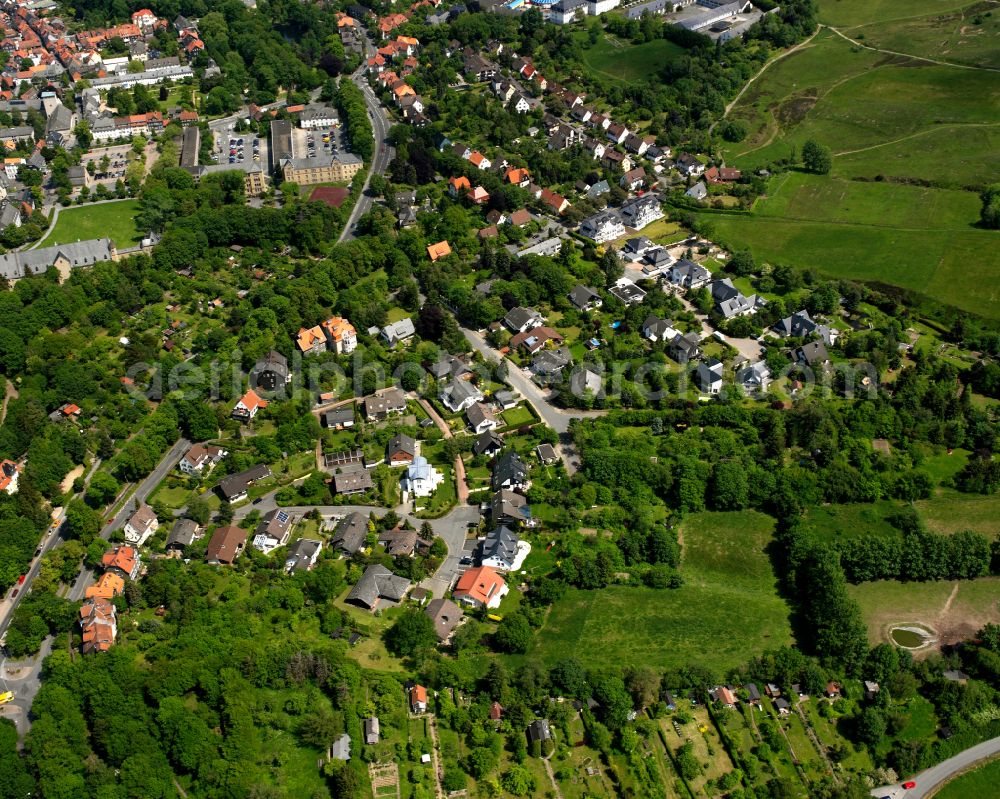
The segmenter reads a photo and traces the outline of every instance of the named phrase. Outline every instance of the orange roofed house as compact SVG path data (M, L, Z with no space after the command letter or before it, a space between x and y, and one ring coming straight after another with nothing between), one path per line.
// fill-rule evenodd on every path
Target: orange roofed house
M136 580L141 567L141 558L137 550L133 546L122 545L104 553L101 563L105 572L116 574L124 579Z
M267 407L268 403L260 397L251 389L242 397L234 407L231 415L235 419L242 422L246 422L253 419L259 410Z
M97 597L93 597L86 600L80 609L80 624L82 632L82 652L86 654L107 651L114 643L117 632L116 613L114 605L107 599Z
M357 332L353 325L346 319L339 317L332 317L321 323L326 338L329 351L339 354L349 354L357 347Z
M452 251L448 242L446 241L442 241L435 244L432 244L427 247L428 254L433 263L434 262L451 254Z
M110 600L117 596L122 594L124 590L124 581L120 575L106 571L98 580L95 584L86 588L85 595L86 598L98 598Z
M449 178L449 194L453 197L459 197L471 190L471 184L467 177L463 176Z
M476 608L485 608L492 609L498 607L505 595L509 592L509 588L500 574L490 567L483 566L467 570L458 581L454 593L454 599Z
M411 710L414 714L425 713L428 707L428 700L427 689L421 685L413 685L409 691L409 698Z

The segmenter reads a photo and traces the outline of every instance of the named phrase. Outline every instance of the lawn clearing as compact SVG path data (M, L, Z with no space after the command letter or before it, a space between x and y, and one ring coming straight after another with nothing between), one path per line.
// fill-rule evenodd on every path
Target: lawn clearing
M511 427L517 427L526 424L532 424L535 420L530 411L525 406L521 405L502 412L501 416L506 424Z
M997 799L1000 795L1000 759L996 759L986 764L966 773L948 783L935 795L935 799L967 799L972 796L981 799Z
M582 57L584 62L589 68L607 78L623 82L652 81L668 62L681 56L686 52L683 48L664 39L658 39L640 44L634 44L610 35L604 35L596 44L584 50Z
M873 503L865 503L838 505L826 505L809 508L806 515L806 524L819 539L829 542L872 536L898 538L901 534L886 519L903 508L903 504L886 500Z
M109 237L119 249L132 247L141 241L141 234L133 220L139 209L137 200L124 200L114 202L86 205L60 209L56 223L39 246L44 247L90 239Z
M614 661L663 669L701 664L720 673L745 663L754 654L791 643L787 604L776 595L774 575L764 549L771 538L773 520L761 513L696 513L684 521L684 586L674 590L616 586L597 591L571 590L553 607L530 656L547 664L572 655L591 668L608 664L609 653L614 653Z
M952 489L939 489L930 500L919 500L915 504L929 530L940 533L952 533L963 530L971 530L985 535L992 540L996 536L998 528L997 520L1000 519L1000 495L965 494Z
M927 626L936 632L939 642L948 644L971 638L986 623L1000 623L1000 577L985 577L974 580L915 583L905 583L897 581L876 581L847 587L850 594L860 604L868 629L869 641L873 644L889 641L888 630L890 625L916 622Z

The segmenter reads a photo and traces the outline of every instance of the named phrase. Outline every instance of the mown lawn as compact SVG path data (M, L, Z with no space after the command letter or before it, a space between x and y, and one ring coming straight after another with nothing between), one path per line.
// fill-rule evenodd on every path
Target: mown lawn
M899 537L899 532L886 519L904 507L901 503L886 500L868 504L823 505L808 509L804 523L821 539L832 542L851 538L876 536L885 537Z
M72 207L61 209L55 225L43 240L40 247L106 237L111 239L119 249L133 246L141 240L141 233L136 226L134 218L139 208L137 200L122 200L122 201Z
M938 533L952 533L963 530L973 530L994 539L998 529L997 521L1000 517L1000 495L965 494L952 489L939 489L931 499L917 501L915 505L928 528Z
M582 56L584 63L594 71L607 78L623 82L644 81L653 80L668 62L684 54L683 48L664 39L658 39L640 44L634 44L610 35L604 35L596 44L585 49ZM583 40L587 42L585 34Z
M981 799L997 799L1000 795L1000 759L996 759L972 771L965 773L943 787L936 795L936 799L967 799L972 796Z
M774 574L763 548L772 540L773 520L761 513L696 513L684 522L684 586L674 590L616 586L599 591L572 590L554 605L529 657L550 664L564 657L576 657L589 666L607 665L611 651L616 662L650 666L660 669L701 664L720 673L744 663L757 652L791 643L787 604L776 595Z
M521 425L534 423L535 419L529 409L522 405L503 411L501 415L504 421L508 426L517 427Z

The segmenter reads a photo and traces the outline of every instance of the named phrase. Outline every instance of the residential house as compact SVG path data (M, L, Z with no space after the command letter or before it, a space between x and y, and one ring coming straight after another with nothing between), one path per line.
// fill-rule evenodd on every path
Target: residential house
M477 435L493 430L500 424L495 416L486 406L478 402L466 408L466 418L472 431Z
M428 699L427 690L424 686L418 685L413 685L409 690L408 695L410 708L412 713L417 714L426 713L428 706Z
M348 555L352 555L363 547L369 530L368 520L362 513L354 511L342 518L335 527L331 540L331 547Z
M572 355L569 349L565 347L561 347L554 350L543 350L535 355L529 368L535 378L536 382L550 382L559 376L564 369L572 363Z
M118 574L108 572L101 575L95 583L85 589L85 598L88 599L98 598L112 601L115 597L123 594L125 583L123 578Z
M714 280L710 285L711 295L716 304L716 311L725 319L754 314L761 307L766 304L766 300L758 295L745 296L733 284L729 278Z
M334 316L320 323L326 342L327 350L339 355L349 354L357 348L357 332L355 328L348 320L341 317Z
M330 409L321 414L321 419L324 426L329 429L341 431L355 426L355 411L353 403L344 405Z
M394 529L379 533L377 537L377 543L382 546L388 555L395 556L413 557L421 543L415 530Z
M5 459L0 462L0 490L9 495L13 495L17 493L19 488L19 480L20 468L13 460Z
M643 275L647 277L654 277L663 273L673 264L674 260L666 248L662 247L647 251L644 257Z
M408 317L396 322L390 323L383 327L380 334L383 339L389 347L394 347L401 342L411 338L416 332L412 319Z
M626 225L636 230L640 230L665 216L661 206L660 198L655 194L648 194L631 200L623 205L620 210L622 218Z
M450 638L454 630L464 619L463 610L454 602L446 598L432 599L423 611L434 623L435 630L440 642L444 643Z
M701 352L700 343L700 336L696 333L692 332L682 335L678 333L670 343L668 351L671 357L680 364L685 364L690 362L700 356Z
M766 391L767 387L771 380L771 373L765 361L758 362L746 365L737 371L735 377L737 383L749 394L754 394Z
M645 295L645 291L641 289L634 283L626 278L621 278L613 288L609 289L609 292L620 300L627 306L640 303Z
M685 176L699 176L703 174L706 166L693 155L685 152L679 154L675 162L675 166L680 173Z
M579 311L590 311L598 309L602 306L602 300L599 294L592 288L578 284L568 295L570 301Z
M243 396L234 407L231 414L233 418L243 423L248 422L254 418L259 410L267 407L268 403L264 400L251 388Z
M400 482L401 489L405 495L411 495L415 497L427 497L431 496L444 479L443 474L431 466L425 458L418 455L408 467Z
M646 175L644 167L637 167L628 171L621 177L620 182L621 187L628 191L635 191L645 187Z
M336 495L349 496L363 493L375 487L369 470L362 465L351 465L338 468L331 479L333 491Z
M221 479L217 487L218 492L223 500L232 503L236 503L247 499L249 488L257 482L272 475L267 464L258 464L248 469Z
M632 256L632 261L641 258L648 251L658 247L653 241L644 236L630 238L626 241L623 249L623 253Z
M117 546L103 554L101 564L105 572L109 572L119 575L122 579L137 580L141 569L141 557L135 547L124 545Z
M286 544L289 539L293 520L291 516L286 510L279 508L269 512L263 516L256 529L252 544L257 549L267 555L277 548Z
M695 289L705 285L711 280L711 274L706 268L687 259L681 259L672 264L665 274L665 279L670 285L682 289Z
M349 734L343 733L329 746L329 756L331 760L349 761L350 757L351 738Z
M222 564L229 565L233 564L245 547L248 535L247 530L231 525L227 525L217 529L210 540L206 553L206 562L215 565Z
M561 215L570 205L569 201L561 195L546 188L542 190L539 198L541 202L557 215Z
M593 397L601 396L603 389L603 380L601 375L597 372L585 366L581 366L576 368L571 375L569 383L571 393L577 397L583 397L588 394Z
M200 443L192 446L179 461L178 468L182 473L192 476L200 476L208 471L228 454L226 450L219 446Z
M402 390L395 387L391 387L363 399L364 415L370 421L377 421L386 419L390 415L400 414L406 411L406 397Z
M530 525L532 521L531 511L527 500L523 495L510 490L501 489L494 492L491 501L491 520L493 524L498 526L503 525L510 527L518 527L522 525Z
M435 380L441 381L448 378L463 378L472 372L464 360L447 353L443 353L438 360L428 366L428 370Z
M842 690L839 683L830 681L826 685L825 696L829 699L839 699L842 695Z
M519 558L520 546L520 538L508 527L502 524L489 531L480 544L479 555L480 566L486 566L501 572L511 571L518 567L523 558Z
M512 212L507 222L512 226L522 228L531 223L532 219L530 212L522 208Z
M712 359L708 361L699 363L695 371L695 377L701 391L706 394L713 395L719 394L722 388L723 382L723 365L718 359Z
M599 244L614 240L625 235L625 228L618 213L612 210L598 213L584 219L580 225L579 232Z
M482 171L490 169L492 162L485 156L477 151L472 151L469 155L467 159L473 166Z
M476 440L473 445L472 451L474 455L479 456L479 455L492 456L503 449L503 439L492 429L488 429L476 436Z
M711 184L729 184L740 179L742 174L740 170L733 168L712 166L704 172L704 178Z
M200 537L201 529L196 521L189 519L178 519L174 524L166 541L165 549L169 552L173 551L181 552L192 544L196 539Z
M626 173L632 170L634 164L630 156L621 153L608 147L600 158L602 166L609 171Z
M829 356L825 344L820 340L816 340L808 343L795 350L794 355L796 361L805 365L813 369L824 369L829 366L830 362Z
M509 449L502 453L495 461L491 479L491 490L498 491L502 489L524 491L531 485L528 476L528 468L521 457L516 451Z
M864 697L866 701L872 701L880 691L880 687L877 682L865 680L863 681Z
M292 375L289 369L287 359L281 354L272 350L267 356L256 363L250 377L251 387L267 391L275 391L291 383Z
M427 246L428 255L431 261L435 262L451 254L452 251L448 242L446 240Z
M552 750L554 746L552 733L549 721L546 719L536 719L529 724L526 731L527 738L530 746L539 754L547 756Z
M774 698L774 705L780 715L789 715L791 712L791 706L789 702L782 697Z
M483 393L469 380L457 379L441 385L439 391L439 397L442 402L451 412L456 413L462 412L474 404L483 401Z
M760 691L758 687L755 683L748 683L743 687L747 694L747 700L749 704L758 708L758 709L762 709L762 700Z
M374 611L380 604L389 603L397 603L403 600L411 587L410 581L403 577L395 575L387 568L380 564L373 564L368 566L365 572L346 597L346 602Z
M709 193L707 187L703 182L699 181L686 190L683 194L687 197L699 201L703 201L708 198Z
M155 533L159 526L158 519L150 506L142 503L124 525L124 535L127 542L133 544L137 547L142 545L145 541Z
M709 692L712 699L727 708L734 708L736 703L736 698L732 690L726 686L718 686Z
M555 449L553 445L548 443L544 443L539 445L535 448L535 452L540 462L544 465L548 465L557 462L559 459Z
M408 435L400 433L394 436L387 442L386 449L386 463L391 466L404 466L412 463L417 451L417 447L415 439Z
M85 654L107 651L114 643L117 633L116 612L114 604L105 598L97 597L91 597L84 602L79 611L79 620L81 628L82 645L80 650Z
M541 325L514 335L510 338L508 345L511 350L522 349L530 354L534 354L545 347L550 342L560 346L565 339L557 331L545 325Z
M607 139L616 145L622 144L628 136L630 132L626 126L616 123L610 123L606 129L605 132Z
M448 182L449 186L448 190L450 195L455 198L459 198L465 196L471 189L471 184L468 178L463 175L449 178Z
M654 315L650 315L643 324L642 329L642 334L644 338L657 343L664 342L672 342L679 333L671 325L668 320L661 319Z
M545 319L538 312L533 309L518 306L510 310L505 316L502 321L503 325L512 333L520 333L543 324Z
M492 609L498 607L505 595L509 592L509 588L500 574L492 568L484 566L469 569L461 575L453 593L454 599L476 608L483 608Z

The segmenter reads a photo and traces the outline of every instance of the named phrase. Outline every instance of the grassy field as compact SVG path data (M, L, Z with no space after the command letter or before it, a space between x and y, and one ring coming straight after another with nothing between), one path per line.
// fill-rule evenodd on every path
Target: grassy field
M807 509L806 524L818 537L831 542L861 537L867 538L874 536L896 538L901 534L886 519L901 509L901 504L888 501L882 501L875 503L865 504L825 505Z
M938 533L951 533L963 530L972 530L983 534L992 539L997 534L997 520L1000 516L1000 495L964 494L951 489L940 489L932 499L918 501L916 505L928 528Z
M741 664L758 652L791 642L787 605L775 594L775 579L764 549L771 538L774 521L760 513L698 513L684 521L684 586L674 590L613 586L599 592L572 590L554 606L530 656L548 664L573 655L590 667L606 663L606 652L614 651L620 662L668 669L698 663L721 672Z
M977 797L977 799L1000 799L1000 758L962 775L948 783L935 795L935 799L968 799L968 797Z
M121 201L61 209L55 225L43 240L40 246L48 246L104 237L111 238L119 248L131 247L139 242L141 235L134 222L135 215L138 211L138 202L134 200Z
M850 595L860 603L868 627L869 639L873 644L887 640L887 626L898 623L919 622L927 625L936 631L940 640L950 642L971 638L985 623L1000 623L1000 578L986 577L974 580L915 583L906 583L895 581L878 581L848 587Z
M973 193L896 184L861 183L794 173L775 179L771 194L752 216L713 216L706 219L716 240L729 248L749 248L758 260L815 268L831 276L896 285L922 295L993 318L1000 317L1000 288L990 279L1000 263L989 232L972 227L978 217L978 199ZM974 293L967 290L971 282L979 287Z
M636 45L606 34L596 44L585 49L583 53L583 61L591 69L606 78L622 82L645 81L653 79L666 63L684 53L683 48L664 39L659 39ZM589 44L585 34L581 34L581 40Z

